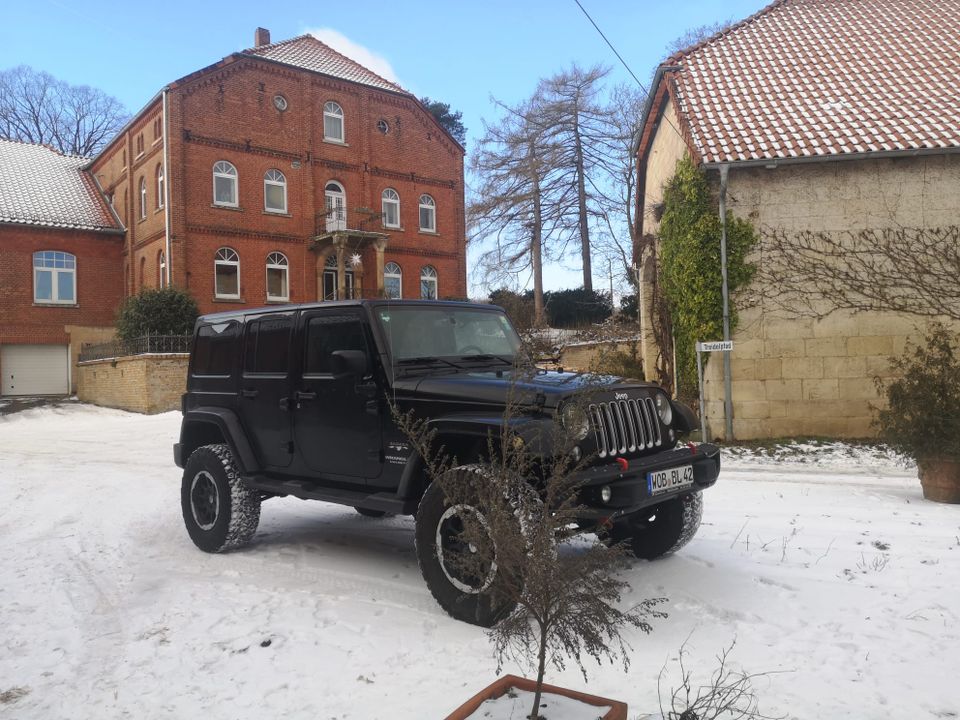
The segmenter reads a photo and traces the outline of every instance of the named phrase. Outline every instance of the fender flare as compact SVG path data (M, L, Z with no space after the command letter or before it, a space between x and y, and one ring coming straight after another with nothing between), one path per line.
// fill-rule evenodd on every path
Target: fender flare
M502 429L503 416L498 413L491 415L477 415L471 414L446 416L430 420L429 427L437 430L439 437L454 435L484 441L492 432L495 437L500 437ZM397 496L404 500L418 499L423 490L430 483L422 481L425 463L420 453L413 451L407 459L397 490ZM542 427L543 417L519 416L510 420L513 430L526 441L539 441L535 431L538 427Z
M187 447L185 436L191 423L211 424L217 426L243 474L250 474L259 470L259 464L243 428L235 412L227 408L211 407L203 407L188 410L184 415L181 427L180 446Z

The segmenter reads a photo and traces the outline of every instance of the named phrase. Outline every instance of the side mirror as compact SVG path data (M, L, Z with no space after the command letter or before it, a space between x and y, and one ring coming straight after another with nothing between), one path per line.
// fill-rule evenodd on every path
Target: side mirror
M369 373L369 366L368 357L365 352L356 350L341 350L331 353L331 365L334 375L339 376L349 376L362 377Z

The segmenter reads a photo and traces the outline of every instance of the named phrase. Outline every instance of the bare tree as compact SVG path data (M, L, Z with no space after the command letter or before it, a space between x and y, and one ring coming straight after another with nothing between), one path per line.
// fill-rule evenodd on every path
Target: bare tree
M538 104L536 97L516 107L502 106L506 113L498 123L485 126L485 132L471 160L471 172L479 182L468 206L472 239L490 244L479 260L489 283L503 283L508 277L529 271L534 285L535 320L538 325L544 323L543 262L550 249L548 241L556 236L565 218L558 200L559 182L551 170L555 148L545 140L542 126L536 119Z
M460 552L445 550L443 562L463 581L480 588L503 617L489 632L500 670L507 659L536 667L537 683L530 719L538 719L543 680L548 663L561 671L569 660L578 666L586 680L585 655L599 662L620 660L626 672L631 649L620 634L626 626L650 633L650 619L667 617L658 607L665 598L647 599L621 610L622 593L629 585L616 574L625 561L625 546L606 547L599 539L573 546L564 542L575 522L581 484L574 476L587 460L576 460L569 450L576 441L557 425L553 433L537 437L523 436L520 408L525 401L522 378L512 389L498 432L489 436L483 461L462 466L438 447L430 422L394 412L398 423L422 458L431 481L442 491L446 508L458 515ZM589 392L581 400L588 403Z
M56 79L50 74L22 65L0 72L0 138L46 144L64 153L88 157L94 154L108 142L128 120L129 116L119 101L98 89L87 86L75 86Z
M601 214L599 206L603 192L600 186L602 171L616 154L617 147L615 133L611 129L608 111L599 100L603 82L611 70L600 65L585 69L575 65L541 82L538 91L541 100L538 119L545 135L556 151L552 154L553 169L562 184L570 190L565 194L570 203L563 210L572 217L580 247L584 290L592 290L591 226Z
M766 302L790 312L822 317L837 309L856 311L892 311L928 318L936 317L960 320L960 228L955 225L942 228L894 228L839 232L789 232L781 228L766 228L761 232L760 251L756 281L745 291L744 302Z
M680 51L685 50L727 29L733 25L735 21L728 20L702 25L689 29L685 33L668 43L666 47L666 56L668 57Z

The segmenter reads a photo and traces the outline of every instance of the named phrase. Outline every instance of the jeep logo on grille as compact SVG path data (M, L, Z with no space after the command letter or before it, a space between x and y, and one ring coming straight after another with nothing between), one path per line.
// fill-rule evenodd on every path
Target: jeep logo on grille
M615 399L618 400L627 400L628 398L628 393L624 392L623 393L619 392L615 393Z

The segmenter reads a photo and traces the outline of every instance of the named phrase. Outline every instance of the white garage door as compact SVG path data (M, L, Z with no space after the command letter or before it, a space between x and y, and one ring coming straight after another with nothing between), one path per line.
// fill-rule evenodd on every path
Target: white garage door
M69 392L68 357L68 346L54 345L5 345L0 348L0 373L2 373L2 395L65 395Z

